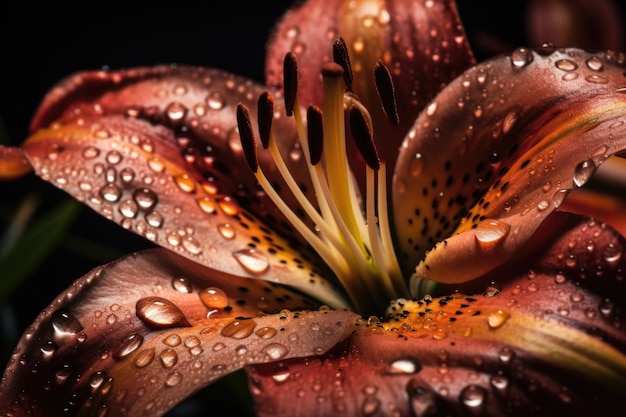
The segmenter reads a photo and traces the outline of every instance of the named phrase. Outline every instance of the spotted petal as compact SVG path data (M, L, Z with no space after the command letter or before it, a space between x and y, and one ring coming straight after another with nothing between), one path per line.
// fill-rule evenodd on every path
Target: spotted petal
M263 281L234 277L224 283L206 268L163 249L152 249L98 268L77 281L44 310L25 333L15 350L0 384L0 414L41 416L58 415L160 415L200 388L245 365L301 356L314 356L325 352L348 335L351 330L352 313L341 311L292 312L286 309L306 309L315 305L294 292Z
M344 305L341 298L321 276L331 276L288 227L283 216L259 189L245 162L236 125L235 107L240 101L254 109L261 87L247 80L215 70L187 67L162 67L113 72L89 72L76 75L59 84L45 99L31 126L34 133L24 145L26 153L38 174L113 221L146 238L225 274L271 279L306 291L334 306ZM277 102L275 129L284 133L280 144L287 164L296 175L307 167L297 163L302 151L295 147L295 127L284 117ZM288 188L276 177L276 169L268 154L262 153L260 162L279 191ZM283 198L297 210L295 199L286 193ZM279 230L283 238L271 230ZM306 190L308 183L300 185Z
M402 254L407 269L413 267L407 262L419 258L436 242L441 241L427 255L418 268L418 275L443 282L464 282L480 276L511 258L531 237L548 215L561 204L568 191L584 184L604 160L626 147L626 78L624 74L624 56L611 53L595 54L574 49L558 50L548 46L535 51L519 48L510 55L492 60L471 69L452 83L424 111L405 140L395 174L394 202L414 201L414 204L395 204L395 217Z
M329 46L335 38L342 37L346 42L352 62L354 77L353 90L373 115L375 135L379 138L381 157L391 165L395 161L399 144L422 108L440 89L475 62L453 1L443 0L422 2L393 0L379 1L315 0L299 5L290 10L277 27L269 44L266 66L266 77L269 85L282 86L282 64L284 55L288 50L296 53L300 62L300 92L302 104L321 104L322 94L320 70L323 64L333 59ZM384 119L374 82L374 67L380 58L390 70L396 86L395 90L398 106L400 125L394 128Z
M459 294L417 302L411 301L395 303L394 316L388 323L364 325L351 340L350 344L321 358L289 360L254 367L249 371L251 388L261 416L293 415L298 410L316 409L310 415L424 415L555 416L622 415L622 395L626 387L626 333L623 327L624 279L618 278L624 267L624 239L604 224L582 221L569 214L558 213L563 223L561 237L546 248L546 255L542 260L529 262L527 271L520 263L502 285L496 284L477 294ZM592 251L587 250L590 240L595 246Z

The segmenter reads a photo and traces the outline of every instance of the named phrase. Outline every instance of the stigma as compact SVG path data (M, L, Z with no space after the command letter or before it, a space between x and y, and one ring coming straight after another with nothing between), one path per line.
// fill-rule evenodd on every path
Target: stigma
M408 297L409 293L397 260L390 226L385 163L379 157L373 136L372 119L368 111L352 90L352 71L346 46L341 38L333 44L334 61L322 66L323 102L322 108L312 105L302 111L298 98L298 77L297 58L292 52L285 55L283 71L285 108L287 116L293 117L313 188L313 197L306 197L281 156L271 125L274 112L274 98L266 91L258 99L258 135L264 151L270 153L277 169L310 222L304 220L285 201L273 187L258 163L256 137L252 124L249 109L241 103L237 109L238 127L246 160L259 185L286 217L291 224L331 269L349 297L353 309L360 312L385 311L391 300ZM397 125L398 119L392 80L387 69L380 60L373 71L382 107L390 123ZM354 179L347 152L346 131L352 137L365 163L365 190L363 196Z

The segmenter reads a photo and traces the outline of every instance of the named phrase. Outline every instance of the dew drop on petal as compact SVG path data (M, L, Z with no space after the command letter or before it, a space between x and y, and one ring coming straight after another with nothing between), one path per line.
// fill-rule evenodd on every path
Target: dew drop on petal
M183 293L190 293L193 291L193 287L191 282L186 278L182 277L178 277L173 279L172 280L172 287L177 291Z
M139 352L135 358L135 366L139 368L142 368L148 365L154 360L155 354L155 349L153 348L149 348Z
M278 360L284 358L289 352L289 348L282 344L278 343L270 343L261 350L272 360Z
M178 356L175 350L174 350L170 348L166 348L159 354L159 358L161 362L162 365L166 368L170 368L176 365L178 361Z
M202 197L195 200L202 211L208 214L213 214L216 210L217 206L214 200L209 197Z
M508 235L511 227L508 223L493 219L485 219L479 223L475 229L475 237L478 242L483 245L488 245L500 242Z
M473 409L481 407L484 405L487 395L487 391L483 388L479 386L475 385L468 385L461 391L460 395L460 399L463 404L468 407Z
M194 255L200 254L202 252L202 248L201 244L198 240L191 236L185 236L182 241L182 245L185 250Z
M236 319L226 325L221 331L221 335L238 339L243 339L249 337L253 333L256 326L256 322L252 319L243 320Z
M181 310L174 304L170 301L160 297L153 296L142 298L136 302L136 313L138 317L148 325L156 327L169 327L190 326L190 324Z
M114 359L119 359L123 358L127 356L139 348L143 342L143 336L136 334L131 334L125 338L119 346L114 350L113 355Z
M577 164L574 170L573 180L575 185L578 187L582 187L591 177L596 170L596 166L592 159L588 159Z
M140 209L144 210L148 210L152 208L157 204L158 198L156 194L151 190L147 188L137 189L133 194L133 198L135 202L136 202Z
M393 361L386 369L387 373L394 374L412 374L421 371L421 364L416 360L412 358L404 358Z
M174 176L174 180L179 189L185 192L190 193L195 192L196 188L196 182L190 177L186 174L182 174Z
M60 335L67 334L75 334L81 332L83 329L83 327L79 320L69 312L65 310L57 310L52 314L51 318L51 322L53 329L55 333Z
M516 68L521 68L527 65L533 61L533 57L532 52L527 48L521 47L514 50L511 55L511 61L512 65Z
M278 333L277 329L276 329L272 327L265 326L256 330L255 334L263 339L269 339L273 337Z
M510 317L510 313L503 310L497 310L488 315L488 324L491 329L497 329L501 327Z
M289 379L290 375L290 370L288 366L282 363L279 363L274 369L272 374L272 378L275 382L279 383L283 383L287 381Z
M169 104L166 109L166 114L168 118L171 122L176 122L182 120L185 116L187 112L187 108L181 103L176 101Z
M208 309L223 308L227 307L229 303L229 299L226 293L222 289L215 287L208 287L199 292L199 296L201 301Z
M257 275L262 274L268 271L270 266L268 257L262 252L258 250L254 249L244 249L236 251L232 253L235 258L244 269L249 273Z
M559 69L565 71L572 71L577 70L578 66L574 61L567 59L562 59L555 62L555 66Z
M181 373L179 372L173 372L166 377L164 385L168 388L173 387L177 385L182 381L183 377Z
M226 223L222 223L217 226L219 234L226 239L233 239L236 235L236 229L230 224Z

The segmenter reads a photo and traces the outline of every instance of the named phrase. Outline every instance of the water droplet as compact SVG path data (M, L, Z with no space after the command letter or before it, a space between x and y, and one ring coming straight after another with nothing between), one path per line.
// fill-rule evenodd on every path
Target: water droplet
M559 69L565 71L572 71L577 70L578 66L574 61L567 59L562 59L555 62L555 66Z
M160 353L159 358L162 364L165 368L170 368L174 366L178 361L178 356L175 350L174 350L170 348L166 348Z
M224 308L229 305L229 299L226 293L222 289L215 287L209 287L199 292L199 296L202 303L209 309Z
M125 167L127 168L123 168L120 172L120 177L123 183L128 184L133 181L133 180L135 176L135 172L131 168Z
M213 92L207 96L206 102L209 107L210 108L214 110L220 110L224 108L226 104L225 100L221 94L217 92Z
M169 387L173 387L177 385L182 381L183 377L181 373L179 372L173 372L166 377L164 385L169 388Z
M278 360L284 358L289 352L289 348L281 344L277 343L271 343L266 346L262 350L270 359L274 360Z
M152 211L144 216L148 224L153 227L158 228L162 226L164 219L164 218L159 212L155 211Z
M118 211L125 217L130 219L134 218L137 214L138 208L137 204L132 200L128 199L130 200L125 200L120 203L118 207Z
M108 152L106 156L106 160L109 164L114 165L120 164L119 163L123 160L122 156L120 152L115 150L112 150Z
M221 335L237 339L241 339L249 337L253 332L256 326L256 322L252 319L246 320L234 320L226 325L221 331Z
M215 213L217 207L215 201L209 197L202 197L195 200L202 211L208 214L212 214Z
M601 71L603 68L603 64L602 60L598 57L597 56L593 56L589 58L586 61L587 66L592 70L597 71Z
M263 339L269 339L273 337L277 334L278 330L272 327L265 326L263 327L258 329L255 333L255 334Z
M541 200L537 205L537 207L538 211L542 211L546 210L549 206L550 205L548 201L544 200Z
M498 357L501 362L504 363L508 363L513 359L515 355L513 350L508 347L502 347L498 353Z
M219 206L223 212L227 215L234 216L238 214L239 213L239 209L235 201L234 201L229 197L227 196L225 197L219 201Z
M93 159L99 156L100 152L101 151L97 148L92 146L89 146L84 148L82 152L82 156L86 159Z
M533 61L533 57L532 53L528 48L521 47L514 50L511 55L511 61L512 65L516 68L521 68L527 65Z
M158 198L156 194L151 190L147 188L143 188L136 190L133 194L133 198L141 210L146 210L146 211L151 209L157 204Z
M235 258L244 269L250 273L255 275L262 274L268 271L270 266L268 257L262 252L258 250L254 249L242 249L232 253Z
M436 112L438 105L436 101L434 101L427 107L426 112L426 114L429 116L433 116Z
M511 226L507 223L493 219L485 219L479 223L475 229L475 237L479 244L486 246L500 242L508 235Z
M362 410L363 415L368 416L375 415L373 414L377 413L380 408L381 403L379 399L375 397L369 396L364 399L364 400L361 407L361 412Z
M83 326L77 318L69 312L65 310L57 310L52 314L51 319L51 324L55 332L60 335L67 334L75 334L80 332L83 330Z
M575 185L578 187L582 187L591 177L596 170L596 166L592 159L588 159L577 164L574 170L573 180Z
M191 236L185 236L182 241L182 245L184 249L188 251L190 253L196 255L200 254L202 252L202 248L201 244L198 240Z
M607 78L601 75L590 75L586 77L585 76L585 80L592 83L597 84L606 84L610 81Z
M421 153L416 153L415 158L411 160L411 161L409 165L409 171L410 175L416 177L420 175L423 170L424 166L424 159Z
M175 175L174 178L175 182L178 187L183 191L189 193L193 193L196 189L196 182L186 174Z
M52 341L46 341L40 348L40 350L45 358L49 358L53 356L56 351L58 347L57 344Z
M290 370L288 366L282 363L279 363L274 369L272 374L272 378L275 382L279 383L283 383L289 379L290 375Z
M503 393L506 391L509 385L509 381L505 376L499 375L495 375L491 377L490 382L491 384L498 392Z
M120 359L125 357L140 347L143 342L143 336L136 334L131 334L122 340L121 344L117 347L113 353L113 357L116 359Z
M613 266L617 264L620 260L622 256L622 251L618 247L611 243L612 244L608 244L603 253L604 259L608 264Z
M412 358L403 358L394 361L389 365L387 366L386 371L391 374L412 374L420 371L422 367L420 363L416 360Z
M222 223L217 226L219 233L226 239L233 239L236 235L236 229L231 225L227 223Z
M148 160L148 165L153 172L159 173L163 172L165 168L165 164L164 163L160 158L155 157Z
M142 298L136 302L136 313L138 317L148 325L156 327L167 327L190 326L190 324L180 309L169 300L159 297L154 296Z
M174 347L179 345L183 342L182 341L181 337L177 334L174 333L167 336L163 341L163 343L171 347Z
M142 351L137 354L135 361L135 366L139 368L142 368L150 364L153 360L156 355L155 354L155 348L150 348Z
M187 279L183 277L179 277L177 278L173 278L172 281L172 287L177 291L183 293L190 293L193 291L193 287L190 281Z
M102 187L99 191L100 196L105 200L109 202L115 202L119 200L122 194L121 190L116 184L108 183Z
M169 104L166 109L166 114L168 118L171 122L177 122L183 119L187 112L187 108L181 103L176 101Z
M468 385L461 391L460 395L460 399L463 404L468 407L473 409L481 407L485 404L485 402L487 395L487 391L482 387L475 385Z
M503 310L498 310L491 313L488 317L488 324L491 329L497 329L501 327L510 317L510 313Z

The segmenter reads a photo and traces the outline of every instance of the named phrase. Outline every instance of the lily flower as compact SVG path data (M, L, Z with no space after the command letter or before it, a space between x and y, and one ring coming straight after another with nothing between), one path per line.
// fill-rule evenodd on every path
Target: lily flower
M93 415L97 416L162 415L189 396L226 375L244 368L256 411L260 416L323 415L403 416L460 415L619 415L626 386L626 335L623 324L625 252L623 215L612 208L604 211L586 197L569 203L601 164L626 150L626 56L616 52L594 52L545 44L535 50L524 46L476 65L454 3L450 0L368 2L310 0L287 13L271 39L267 64L267 87L220 70L176 65L76 73L48 92L32 121L31 135L20 148L1 148L0 172L4 177L24 175L29 169L117 224L161 246L132 254L91 271L57 296L24 333L6 367L0 386L1 416Z

